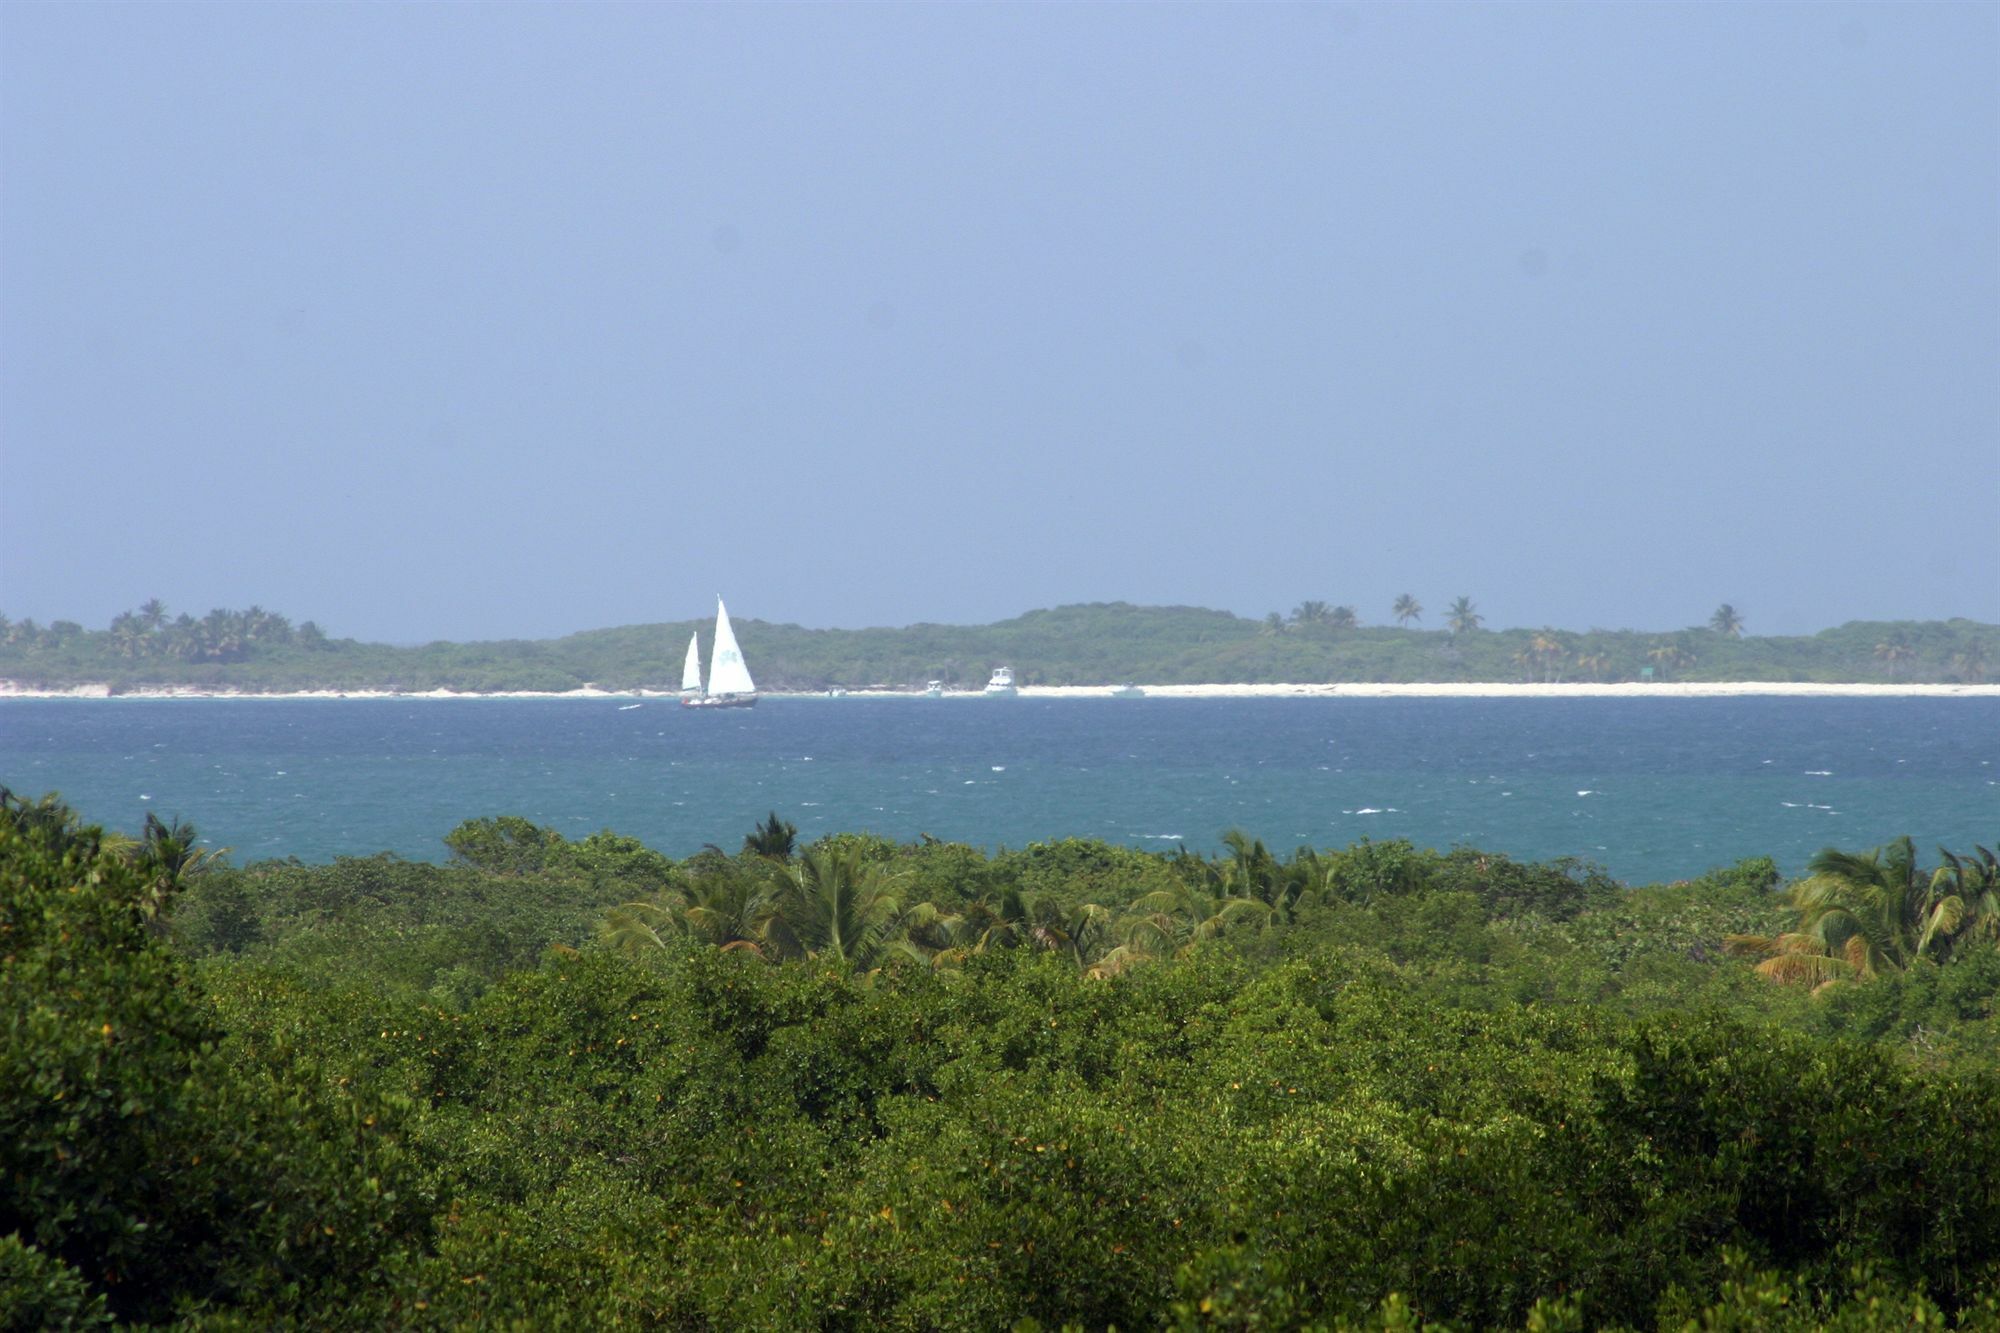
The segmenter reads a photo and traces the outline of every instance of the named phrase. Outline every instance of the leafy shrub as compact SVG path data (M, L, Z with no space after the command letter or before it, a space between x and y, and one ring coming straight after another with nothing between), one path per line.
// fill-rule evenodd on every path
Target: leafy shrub
M34 806L0 795L0 935L7 950L0 983L0 1236L15 1235L55 1264L34 1280L70 1271L119 1319L156 1320L183 1306L260 1301L299 1311L372 1272L387 1249L421 1234L425 1216L405 1171L396 1104L362 1088L325 1094L308 1056L288 1052L246 1065L227 1050L212 1007L147 924L155 887L53 802Z

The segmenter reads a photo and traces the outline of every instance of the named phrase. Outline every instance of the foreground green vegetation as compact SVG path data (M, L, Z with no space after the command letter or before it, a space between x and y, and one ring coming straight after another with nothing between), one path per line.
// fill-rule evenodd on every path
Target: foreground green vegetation
M0 1324L19 1327L176 1322L189 1327L1149 1328L2000 1328L1999 863L1980 850L1920 865L1908 845L1822 857L1797 885L1754 860L1684 883L1625 891L1588 866L1380 843L1279 855L1241 834L1215 859L1071 841L1000 852L841 835L802 848L775 815L729 850L673 861L609 831L578 841L514 818L474 819L452 832L447 866L376 857L234 866L193 854L192 830L155 821L137 843L104 836L56 802L0 798ZM1758 969L1774 958L1848 960L1851 969Z
M1422 608L1407 597L1397 603L1395 627L1364 627L1352 609L1311 601L1260 622L1217 611L1108 604L1065 606L986 626L916 625L898 629L820 630L739 619L734 624L761 686L774 690L917 688L930 679L976 688L994 665L1011 664L1024 684L1099 685L1125 681L1159 683L1632 681L1915 682L1981 683L2000 663L2000 627L1972 622L1855 622L1808 637L1746 637L1740 613L1725 604L1703 627L1667 633L1622 630L1486 629L1474 603L1463 597L1445 610L1440 628L1424 629ZM688 635L708 622L683 622L592 631L559 639L397 647L331 638L316 625L255 608L174 618L156 601L118 617L103 631L62 620L47 626L0 617L0 678L38 689L100 683L121 690L175 685L257 692L312 690L468 691L677 688Z

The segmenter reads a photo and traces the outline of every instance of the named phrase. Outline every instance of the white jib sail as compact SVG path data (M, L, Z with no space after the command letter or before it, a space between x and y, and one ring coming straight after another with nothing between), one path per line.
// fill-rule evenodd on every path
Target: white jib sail
M708 688L710 695L741 695L754 694L756 689L737 642L722 600L718 596L718 610Z
M701 689L700 664L698 646L698 633L692 635L685 660L681 686L683 692L699 693Z

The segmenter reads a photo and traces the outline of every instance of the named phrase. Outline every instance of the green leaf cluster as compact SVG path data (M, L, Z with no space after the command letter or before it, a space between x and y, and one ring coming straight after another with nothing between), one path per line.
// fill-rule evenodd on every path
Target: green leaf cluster
M1991 1043L2000 954L1980 943L1817 996L1758 975L1723 939L1777 928L1797 912L1757 860L1684 884L1622 890L1589 867L1377 842L1280 856L1241 833L1215 859L1064 842L999 853L847 835L788 850L780 837L673 862L608 833L577 843L508 816L470 821L452 834L453 866L380 859L201 867L168 890L56 803L0 801L0 1324L86 1326L112 1319L203 1327L1252 1328L2000 1328L2000 1084ZM609 923L640 908L649 938Z

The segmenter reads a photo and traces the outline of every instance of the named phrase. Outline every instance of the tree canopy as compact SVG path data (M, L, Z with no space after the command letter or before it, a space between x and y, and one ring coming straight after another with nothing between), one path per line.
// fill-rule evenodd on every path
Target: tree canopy
M0 797L0 1325L687 1327L1643 1328L2000 1327L2000 975L1989 853L1829 852L1782 892L1769 861L1748 861L1685 884L1624 888L1589 866L1382 842L1281 853L1237 830L1215 858L1071 840L990 854L959 844L834 835L783 858L763 843L672 861L608 830L577 842L508 815L469 820L452 834L449 866L362 856L326 864L208 862L165 875L171 826L148 845L109 838L58 802ZM1818 992L1774 982L1724 941L1817 929L1834 954L1876 929L1878 894L1905 893L1885 961Z
M1706 625L1671 632L1490 628L1470 597L1455 598L1440 629L1421 630L1422 607L1406 593L1391 612L1396 625L1365 625L1353 606L1314 599L1260 621L1199 608L1098 604L1056 607L985 626L914 625L898 629L819 630L738 618L735 629L763 687L774 690L917 689L929 680L976 686L995 665L1011 665L1022 684L1436 682L1566 679L1638 680L1646 673L1686 680L1982 683L2000 652L2000 627L1972 622L1857 622L1809 636L1745 636L1741 617L1725 604ZM39 689L101 684L117 691L178 686L252 692L311 690L466 691L675 690L693 621L595 630L555 640L433 644L405 648L329 637L319 626L255 608L165 619L165 608L150 602L100 630L0 619L0 679Z

